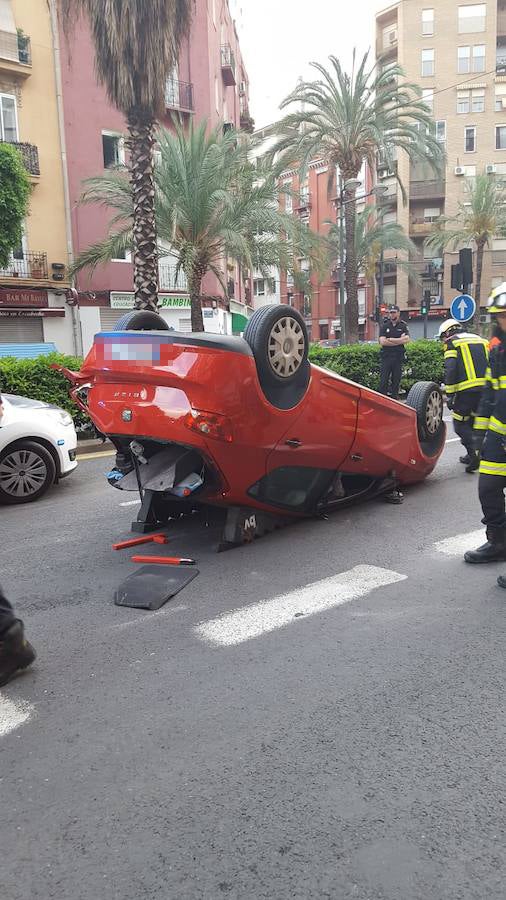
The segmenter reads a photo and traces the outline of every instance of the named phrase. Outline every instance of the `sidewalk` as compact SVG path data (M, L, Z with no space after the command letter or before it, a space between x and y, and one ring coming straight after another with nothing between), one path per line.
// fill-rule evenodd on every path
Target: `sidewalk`
M81 455L96 452L114 451L115 449L112 443L107 440L103 443L101 439L89 438L78 440L77 449L77 458Z

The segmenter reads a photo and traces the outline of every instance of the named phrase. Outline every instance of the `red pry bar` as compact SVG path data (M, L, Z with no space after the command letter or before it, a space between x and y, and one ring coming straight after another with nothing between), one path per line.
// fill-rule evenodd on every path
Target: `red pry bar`
M141 563L167 565L178 566L191 565L195 565L195 560L190 558L167 557L153 556L145 556L135 555L131 557L132 562Z
M146 535L136 538L134 538L119 542L112 545L112 550L120 550L148 543L165 544L169 542L168 538L164 534L158 533L159 534Z

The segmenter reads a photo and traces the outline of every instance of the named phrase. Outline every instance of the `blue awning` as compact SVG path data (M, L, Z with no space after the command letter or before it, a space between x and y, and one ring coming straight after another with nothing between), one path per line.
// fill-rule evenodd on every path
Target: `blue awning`
M49 342L47 343L0 343L0 358L13 357L20 359L33 359L41 356L45 356L56 352L56 347L54 343Z

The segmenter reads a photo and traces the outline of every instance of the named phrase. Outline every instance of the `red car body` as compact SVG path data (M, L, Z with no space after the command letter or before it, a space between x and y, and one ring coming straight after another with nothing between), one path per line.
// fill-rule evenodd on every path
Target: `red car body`
M225 507L245 507L296 517L311 514L333 500L331 486L337 475L353 488L351 494L360 494L366 485L409 485L423 480L434 468L444 446L445 428L442 424L433 440L420 441L416 410L316 366L307 364L307 380L294 405L269 402L260 381L254 356L245 339L207 335L183 335L164 331L136 332L99 333L79 373L65 373L74 383L72 394L79 401L79 387L87 386L86 408L97 429L110 437L120 452L126 453L132 440L145 449L145 457L174 446L197 451L205 472L202 486L185 502ZM131 475L128 489L136 489Z

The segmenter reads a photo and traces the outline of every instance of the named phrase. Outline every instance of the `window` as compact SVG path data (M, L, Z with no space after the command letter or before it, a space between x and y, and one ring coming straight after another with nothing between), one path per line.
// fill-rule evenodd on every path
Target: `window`
M434 9L422 9L422 35L434 35Z
M464 145L465 152L476 152L476 127L470 126L465 128L465 147Z
M496 137L496 150L502 150L506 149L506 125L497 125L495 129Z
M115 256L111 261L114 262L126 262L130 263L132 261L131 252L129 251L124 250L122 255Z
M506 85L495 85L495 110L500 111L506 108Z
M7 142L17 142L18 138L16 102L15 97L7 94L0 94L0 140Z
M458 48L458 63L457 70L459 74L464 74L470 72L470 58L471 50L470 46L462 46Z
M433 207L429 208L424 208L424 222L430 223L435 221L441 216L441 211L439 207Z
M328 323L326 324L321 324L320 327L320 339L323 340L327 340L329 337L329 328Z
M433 112L434 89L430 88L431 89L423 89L422 93L422 97L423 101L428 107L431 113Z
M421 74L423 77L432 76L434 75L435 71L434 49L423 49L421 52Z
M284 194L285 213L291 214L293 210L293 198L291 193ZM291 191L292 185L292 181L283 182L283 186L287 191Z
M382 220L383 224L394 223L397 221L397 212L394 210L393 210L383 213Z
M485 45L475 45L472 49L472 71L478 73L485 71Z
M484 32L486 25L486 4L481 4L477 5L458 6L458 31L460 34L467 33Z
M258 279L254 279L253 283L254 289L254 296L265 296L266 290L266 286L265 279L260 278Z
M460 91L457 92L457 114L465 114L470 112L477 113L485 112L485 89L472 89L474 90Z
M446 143L446 120L437 120L435 124L435 136L437 141L441 143Z
M103 160L105 168L110 168L124 164L124 151L123 140L121 136L116 134L104 132L102 134Z

